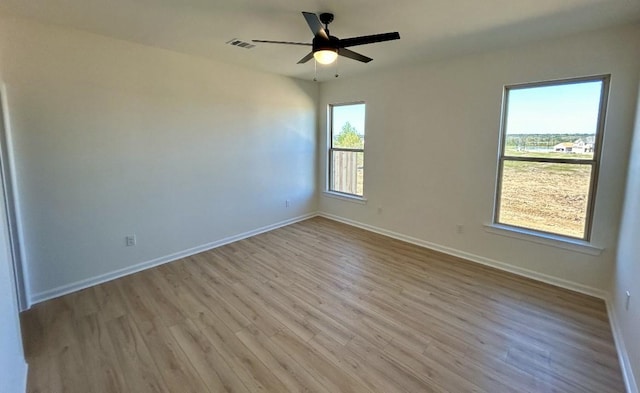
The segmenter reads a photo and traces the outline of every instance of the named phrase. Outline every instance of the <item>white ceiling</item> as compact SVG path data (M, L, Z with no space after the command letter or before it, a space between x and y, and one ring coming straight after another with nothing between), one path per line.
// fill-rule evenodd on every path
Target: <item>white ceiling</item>
M365 64L341 58L337 70L344 77L391 65L499 47L640 20L640 0L336 0L0 0L0 12L12 14L134 42L220 60L269 72L311 80L314 75L314 61L299 66L296 62L309 51L308 47L261 44L249 50L224 44L232 38L245 40L260 39L311 42L312 34L300 12L334 12L335 20L330 26L331 34L341 38L394 31L400 32L401 40L351 48L373 58L372 62ZM319 80L331 79L336 71L334 66L318 66Z

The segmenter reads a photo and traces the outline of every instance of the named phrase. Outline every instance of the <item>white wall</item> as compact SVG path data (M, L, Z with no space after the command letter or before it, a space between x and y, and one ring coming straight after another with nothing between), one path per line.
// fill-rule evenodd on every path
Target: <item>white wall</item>
M55 295L80 283L131 266L307 214L316 211L316 128L317 84L265 74L172 52L67 29L6 17L0 19L0 57L8 92L14 148L27 272L32 301ZM125 235L136 234L137 247L125 247ZM291 200L291 207L285 208L285 199Z
M323 196L319 200L320 211L451 249L460 253L490 262L504 263L520 271L527 270L542 278L588 292L602 295L609 289L615 254L630 138L633 126L640 60L640 26L619 28L546 41L525 46L395 69L322 84L320 93L319 188L326 189L326 104L366 100L365 196L369 201L364 205ZM495 187L502 91L503 85L608 73L612 76L599 186L597 196L592 240L595 245L606 248L599 257L488 233L482 225L491 222ZM456 234L456 224L464 224L464 234Z
M27 364L26 366L22 345L17 301L15 287L13 265L10 255L7 220L4 207L4 191L2 181L0 181L0 393L16 393L25 391ZM0 132L4 127L2 106L0 106Z
M626 351L625 367L629 380L634 379L635 388L638 392L637 384L640 379L640 241L640 104L640 100L637 108L635 130L627 179L626 195L619 238L618 254L612 290L614 316ZM627 311L626 307L626 290L632 295Z
M8 239L6 229L6 220L4 209L0 209L0 329L0 393L13 393L24 392L26 388L26 365L23 353L16 295L14 286L12 264L9 253ZM0 195L0 203L4 201Z

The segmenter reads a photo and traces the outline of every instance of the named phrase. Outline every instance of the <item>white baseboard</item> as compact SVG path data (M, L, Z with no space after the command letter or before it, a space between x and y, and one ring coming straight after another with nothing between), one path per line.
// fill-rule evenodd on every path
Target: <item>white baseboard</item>
M282 227L317 216L316 212L310 213L252 230L188 249L140 263L120 269L94 277L68 284L32 295L30 299L29 306L48 300L97 285L128 275L157 266L183 258L209 250L237 241Z
M605 300L613 336L616 347L624 381L626 387L627 393L639 393L638 387L632 370L622 333L619 326L617 317L613 302L609 295Z
M307 214L232 236L216 241L131 266L95 277L62 286L36 294L30 300L31 305L109 281L121 277L183 258L288 225L314 217L319 216L376 233L461 258L484 265L563 288L599 298L605 301L610 323L622 370L627 393L640 393L631 368L629 359L616 316L609 294L605 291L498 261L388 230L341 217L327 213L320 212ZM28 364L26 365L23 392L27 387Z
M317 215L323 217L333 220L406 242L461 258L484 265L556 286L602 299L606 301L608 295L606 291L584 285L512 265L452 248L381 228L326 213L321 212Z
M276 223L185 250L130 266L107 273L34 294L30 298L29 306L109 281L150 268L186 257L269 231L317 216L333 220L423 247L431 249L505 271L560 287L596 297L607 301L609 295L605 291L505 263L406 235L323 212L314 212Z

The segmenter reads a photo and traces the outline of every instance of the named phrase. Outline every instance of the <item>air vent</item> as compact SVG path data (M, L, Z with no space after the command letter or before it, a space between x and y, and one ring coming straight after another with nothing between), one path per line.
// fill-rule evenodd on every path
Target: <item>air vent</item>
M227 44L243 48L248 49L255 47L255 45L238 39L236 38L235 38L226 42L226 44Z

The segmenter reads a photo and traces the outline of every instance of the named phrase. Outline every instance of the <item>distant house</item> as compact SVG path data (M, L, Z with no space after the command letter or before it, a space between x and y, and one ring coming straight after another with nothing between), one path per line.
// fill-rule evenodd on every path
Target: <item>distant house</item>
M572 149L574 153L588 153L593 152L594 146L593 139L594 138L590 137L585 141L581 139L576 140L573 144L573 149Z
M569 153L573 151L573 146L574 144L570 142L563 142L554 146L554 151L557 152L564 152Z
M581 139L579 139L573 142L566 142L560 143L554 146L554 152L577 153L589 153L594 151L594 147L593 138L589 138L586 142Z

